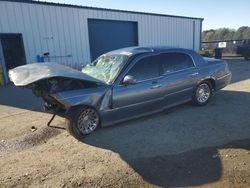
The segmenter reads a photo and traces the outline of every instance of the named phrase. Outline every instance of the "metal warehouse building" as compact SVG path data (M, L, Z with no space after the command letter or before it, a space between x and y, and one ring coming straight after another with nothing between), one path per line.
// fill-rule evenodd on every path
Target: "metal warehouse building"
M5 1L0 1L0 61L5 81L7 81L7 71L12 68L27 63L31 63L43 60L42 56L46 53L45 61L54 61L78 68L94 59L101 54L114 49L131 46L143 45L162 45L182 47L196 50L200 50L201 40L202 18L176 16L137 12L98 8L35 1L15 0L10 1Z

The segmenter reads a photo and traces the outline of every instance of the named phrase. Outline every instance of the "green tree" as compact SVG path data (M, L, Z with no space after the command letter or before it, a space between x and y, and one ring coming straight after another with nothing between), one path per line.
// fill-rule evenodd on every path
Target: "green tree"
M204 43L206 41L223 40L231 40L236 39L234 40L245 39L250 39L250 27L246 26L243 26L236 30L228 28L221 28L214 30L213 29L204 31L203 32L202 37L203 35L203 39Z

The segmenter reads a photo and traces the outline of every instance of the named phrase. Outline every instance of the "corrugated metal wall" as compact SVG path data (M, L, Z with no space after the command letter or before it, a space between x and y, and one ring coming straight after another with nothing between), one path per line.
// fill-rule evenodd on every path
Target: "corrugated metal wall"
M138 35L139 45L165 45L182 47L199 50L200 44L201 20L197 19L192 19L151 15L132 13L119 12L103 10L77 8L73 7L57 6L46 5L42 4L0 1L0 33L22 33L27 63L31 63L36 61L36 55L39 54L41 55L46 52L50 52L50 56L65 56L72 55L69 57L59 57L55 58L56 61L64 63L68 63L72 66L78 66L90 61L90 55L88 35L88 31L87 18L133 21L138 22Z

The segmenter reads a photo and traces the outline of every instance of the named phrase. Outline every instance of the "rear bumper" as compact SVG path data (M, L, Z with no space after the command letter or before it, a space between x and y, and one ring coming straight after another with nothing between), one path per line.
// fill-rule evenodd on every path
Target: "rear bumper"
M217 90L221 89L225 87L229 84L230 84L232 76L232 73L230 72L225 75L221 77L216 80L216 90Z

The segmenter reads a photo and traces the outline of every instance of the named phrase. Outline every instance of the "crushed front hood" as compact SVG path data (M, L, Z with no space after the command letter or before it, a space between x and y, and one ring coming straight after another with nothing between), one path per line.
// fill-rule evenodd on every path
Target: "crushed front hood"
M106 83L102 82L79 71L63 65L57 63L51 62L47 62L49 63L36 63L20 66L10 70L9 73L9 77L12 82L17 86L25 86L38 81L41 80L50 78L55 77L62 77L76 79L97 83L104 84Z

